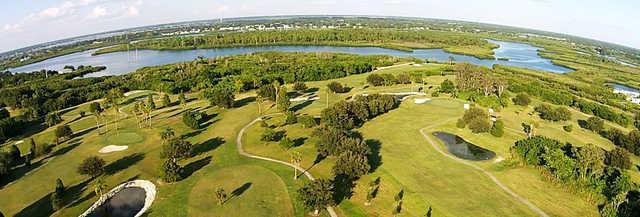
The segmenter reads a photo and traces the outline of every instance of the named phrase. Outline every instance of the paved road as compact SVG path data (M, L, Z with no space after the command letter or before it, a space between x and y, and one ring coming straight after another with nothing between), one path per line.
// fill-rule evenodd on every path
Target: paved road
M540 216L545 217L549 217L549 215L526 199L520 196L514 192L512 190L502 183L492 174L480 167L467 161L460 159L449 154L441 149L428 135L426 131L427 127L420 129L420 132L430 145L437 151L441 154L457 162L468 166L481 172L487 176L497 185L503 190L522 203L527 206L536 213Z
M278 115L282 113L271 114L262 116L257 118L242 128L239 132L236 138L236 142L238 151L241 155L251 158L263 160L277 163L292 167L297 170L301 172L308 178L311 180L315 180L311 173L306 170L305 169L287 162L275 159L250 154L244 151L242 144L242 136L244 135L244 131L257 122L261 120L265 117ZM338 217L333 207L329 206L326 209L331 217Z

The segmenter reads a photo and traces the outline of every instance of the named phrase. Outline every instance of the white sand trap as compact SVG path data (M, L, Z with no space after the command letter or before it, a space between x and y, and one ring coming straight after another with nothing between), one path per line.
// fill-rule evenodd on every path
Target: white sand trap
M494 162L494 163L498 163L504 161L502 160L506 160L502 157L499 157L495 159Z
M129 146L124 146L108 145L99 150L99 153L107 153L114 152L123 151L129 148L127 147Z
M15 142L15 145L21 144L25 141L22 140L18 140L20 141Z
M431 101L431 99L429 98L415 98L414 101L415 104L422 104L426 102Z

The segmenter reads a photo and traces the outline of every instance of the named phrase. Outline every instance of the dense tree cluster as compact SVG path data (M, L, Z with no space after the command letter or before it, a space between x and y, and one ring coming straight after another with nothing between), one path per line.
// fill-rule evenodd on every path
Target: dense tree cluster
M492 129L492 125L489 119L489 115L483 109L476 107L472 107L467 110L461 119L462 123L457 123L458 127L468 126L470 130L474 133L483 133L488 132ZM500 126L496 126L496 128L498 127Z
M500 97L506 89L507 85L506 81L501 78L494 76L492 70L485 67L478 66L467 63L457 63L454 69L456 74L455 79L456 86L459 90L464 91L471 91L480 92L487 96L491 94L495 94Z
M222 47L268 45L288 45L323 44L327 45L362 44L369 44L374 43L389 46L395 42L412 42L422 44L427 44L438 47L463 46L490 47L491 45L486 41L479 38L460 33L440 31L406 31L391 29L368 29L300 29L285 31L259 31L240 33L223 33L187 39L180 37L174 37L164 38L157 40L143 40L135 44L136 47L142 49L160 49L158 50L175 49L213 48ZM117 50L126 49L126 47L121 46L113 50Z
M398 84L410 84L412 81L410 75L405 73L403 73L396 76L392 74L373 74L369 75L366 79L368 83L374 86L388 86Z
M168 142L164 143L161 150L160 157L164 159L163 163L160 166L160 176L164 181L169 182L175 182L181 180L183 176L184 169L178 164L179 160L187 158L192 156L193 148L192 144L180 137L170 137Z
M563 144L559 141L540 136L535 136L530 138L517 141L512 148L512 152L526 164L529 165L540 166L546 170L551 176L565 184L574 186L606 201L604 205L606 207L610 202L615 202L617 198L623 197L627 205L640 203L640 198L631 198L625 197L631 194L637 194L638 189L632 182L630 177L622 170L616 168L619 164L607 159L615 159L618 151L607 152L600 148L594 145L587 145L583 147L576 147L569 144ZM630 206L620 206L615 208L618 214L627 212ZM603 208L600 213L610 212ZM613 215L616 216L631 216L629 215Z
M554 83L545 78L533 77L536 79L522 79L520 75L510 73L508 77L509 79L509 90L518 93L526 93L533 96L539 97L541 100L558 105L562 105L574 107L584 113L593 115L612 122L617 123L623 126L627 126L633 123L633 118L623 113L616 112L608 106L600 103L607 104L613 106L618 104L608 103L608 100L617 98L613 95L594 96L590 94L597 94L611 92L611 91L600 89L596 87L582 88L571 84L561 83ZM503 67L498 67L500 72L511 72ZM586 97L598 101L596 102L579 98ZM596 93L592 91L597 90Z
M633 130L626 134L620 130L615 128L607 130L601 130L600 133L602 135L606 138L610 140L617 146L623 148L632 153L636 155L640 156L640 130Z
M349 89L351 88L343 86L341 83L334 81L327 84L327 87L331 92L336 93L345 93L351 90Z
M357 96L353 101L341 101L322 111L321 120L324 124L341 129L351 129L362 124L368 120L395 108L397 105L397 101L394 96L389 95L371 94L373 95Z
M514 104L522 106L528 106L531 102L530 96L526 93L520 93L516 95L513 100Z
M190 128L195 130L200 128L201 121L203 120L206 115L206 113L198 112L199 111L194 111L188 110L190 111L185 111L182 116L183 123Z
M556 121L566 121L571 120L571 114L570 110L565 107L562 106L554 108L551 106L547 104L542 104L535 107L534 110L539 114L541 119L545 120Z

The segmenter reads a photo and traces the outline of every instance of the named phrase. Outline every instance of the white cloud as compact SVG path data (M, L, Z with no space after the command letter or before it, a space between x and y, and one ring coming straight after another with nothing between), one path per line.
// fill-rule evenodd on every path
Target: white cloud
M70 1L66 1L62 3L62 4L44 9L38 13L29 15L26 19L29 20L37 21L62 17L62 16L72 14L75 12L76 6L77 5Z
M3 32L12 33L21 32L22 30L22 26L19 24L5 24L2 29Z
M129 6L126 11L125 16L136 16L140 14L139 9L135 6Z
M229 6L225 5L222 5L216 8L217 13L218 12L225 12L229 10L230 9Z
M99 6L94 7L92 11L88 16L89 19L96 19L107 15L108 13L106 8L102 6L99 5Z

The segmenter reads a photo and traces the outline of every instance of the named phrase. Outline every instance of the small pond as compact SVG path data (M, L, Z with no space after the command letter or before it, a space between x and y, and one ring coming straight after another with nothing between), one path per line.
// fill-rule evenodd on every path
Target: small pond
M117 193L104 204L101 205L87 216L90 217L134 217L137 213L141 211L145 204L146 193L144 189L139 187L128 187L123 189Z
M492 151L483 148L472 144L466 141L460 137L456 135L444 132L435 132L432 134L442 141L445 145L448 151L455 156L462 159L469 160L477 161L488 160L494 158L496 154Z

